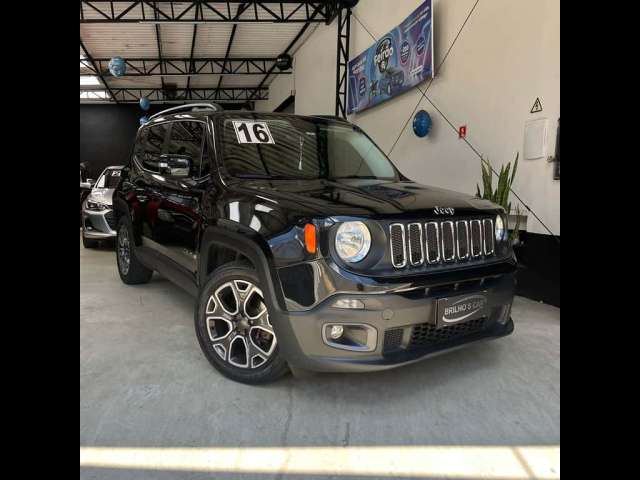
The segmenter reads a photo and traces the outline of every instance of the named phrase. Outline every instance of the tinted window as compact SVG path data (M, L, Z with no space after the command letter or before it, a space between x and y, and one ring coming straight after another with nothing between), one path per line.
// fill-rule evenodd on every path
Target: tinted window
M209 174L211 169L211 162L212 160L209 154L209 148L208 143L204 140L203 145L202 157L200 171L200 177L202 177Z
M172 128L168 145L167 154L172 155L188 156L191 160L191 167L190 176L197 178L204 176L208 173L208 158L204 158L202 151L204 136L204 124L197 122L181 121L172 123Z
M147 136L149 130L146 128L142 128L138 133L134 149L134 156L141 161L143 156L145 143Z
M241 177L321 178L334 179L352 178L391 179L397 178L396 170L381 150L363 133L357 128L349 125L326 121L317 121L301 118L280 118L256 115L245 119L249 122L246 129L240 122L244 120L241 116L224 121L223 133L224 165L229 175ZM251 127L255 127L256 122L260 124L259 129L268 128L262 139L258 138L259 131L252 134Z
M165 124L156 125L143 130L143 135L142 142L143 148L141 161L144 167L149 170L156 172L159 172L159 158L161 154L165 138L169 124L165 123Z
M97 181L95 186L98 188L116 188L120 180L121 176L121 169L110 169L105 171Z

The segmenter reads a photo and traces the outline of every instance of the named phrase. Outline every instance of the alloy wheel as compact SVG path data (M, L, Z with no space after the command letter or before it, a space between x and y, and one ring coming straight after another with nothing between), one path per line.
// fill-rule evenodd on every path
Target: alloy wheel
M231 280L218 287L208 299L206 310L206 328L214 350L222 360L238 368L255 369L266 363L274 352L277 343L274 331L269 321L269 316L262 291L253 283L243 280Z
M130 264L130 244L128 232L126 225L122 225L118 233L117 258L118 264L123 275L127 275L129 270Z

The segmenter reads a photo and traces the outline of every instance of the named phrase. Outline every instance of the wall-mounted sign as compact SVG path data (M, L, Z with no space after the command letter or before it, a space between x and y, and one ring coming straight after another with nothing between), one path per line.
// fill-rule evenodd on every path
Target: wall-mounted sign
M378 42L350 61L348 67L348 114L359 112L385 101L408 90L433 76L433 31L432 0L426 0L398 26L380 38Z
M543 110L541 102L539 98L536 98L536 99L533 106L532 107L530 113L535 113L542 112Z

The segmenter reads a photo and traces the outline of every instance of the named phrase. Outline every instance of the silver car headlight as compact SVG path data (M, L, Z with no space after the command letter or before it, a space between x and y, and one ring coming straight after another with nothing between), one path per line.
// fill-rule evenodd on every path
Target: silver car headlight
M371 235L369 229L363 222L357 221L343 222L339 227L335 239L335 248L340 258L346 262L355 263L364 259L370 250L371 244Z
M496 241L501 241L505 239L506 237L506 230L504 221L502 215L497 215L494 223L495 237Z

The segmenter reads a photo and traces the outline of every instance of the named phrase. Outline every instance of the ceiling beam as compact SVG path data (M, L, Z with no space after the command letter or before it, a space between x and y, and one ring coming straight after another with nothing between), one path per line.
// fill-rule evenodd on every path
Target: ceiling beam
M193 75L194 69L194 61L193 63L195 44L197 35L197 31L198 25L194 23L193 28L193 32L191 46L190 54L189 69L189 73L190 75L187 80L187 88L190 88L191 78L192 73Z
M224 71L226 66L237 30L238 24L233 24L231 33L226 50L225 57L223 64L222 70ZM238 6L234 19L238 19L246 10L250 5L250 3L245 3ZM220 89L222 84L223 76L222 74L218 80L217 88Z
M290 50L291 50L306 31L311 23L306 23L301 29L293 40L292 40L283 53L284 54L288 54ZM276 64L274 63L267 72L265 76L260 83L257 88L261 88L265 83L269 77L273 74L276 68ZM317 13L318 15L319 9L315 9L311 17L313 19ZM253 97L249 99L250 101Z
M107 2L80 0L80 23L243 23L247 22L270 23L329 23L334 15L336 0L293 0L271 1L249 0L232 0L211 2L203 0L196 0L189 2L171 1L151 2L143 0L115 0ZM236 4L248 5L242 15L233 15L231 5ZM123 5L122 9L113 9L113 4ZM289 13L285 12L285 4Z
M227 47L224 60L223 61L223 66L222 68L223 72L226 67L227 61L235 36L238 25L234 24L232 28L232 29ZM223 77L221 74L218 80L217 88L220 89L222 83Z
M127 69L123 77L170 76L221 75L265 75L276 62L277 57L207 57L159 58L125 58ZM108 64L111 58L93 58L94 62L103 75L107 77L111 75L108 69ZM95 73L89 70L81 71L80 75L95 75ZM291 70L282 72L278 71L274 74L291 74Z
M201 101L206 100L212 101L218 99L223 102L243 102L251 99L256 100L268 100L268 88L265 87L261 88L252 87L244 88L237 88L230 87L221 89L213 88L177 88L171 91L175 94L175 97L170 99L163 95L165 90L161 88L113 88L113 95L120 103L137 103L141 97L146 96L151 102L157 102L195 100ZM81 89L81 91L91 91L91 89Z
M156 23L155 26L156 43L157 45L158 56L160 60L160 73L164 74L163 68L164 64L162 54L162 46L160 36L160 25ZM161 77L161 82L162 88L164 91L165 87L164 77ZM158 15L157 9L154 9L154 14L157 21ZM155 6L156 1L153 5Z
M113 100L118 104L118 101L102 74L96 65L92 57L85 46L81 38L80 39L80 45L83 51L86 58L91 64L93 68L97 74L100 80L109 93Z

